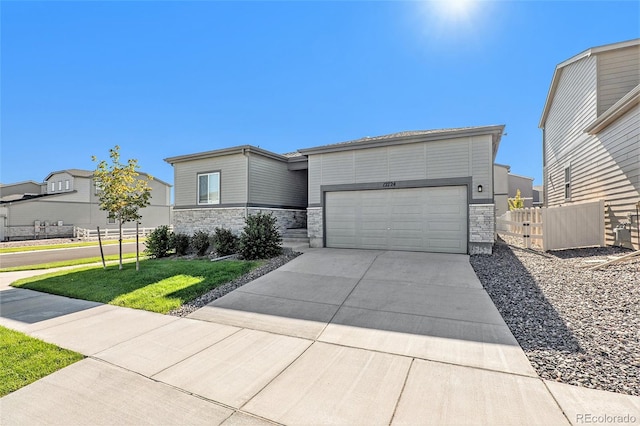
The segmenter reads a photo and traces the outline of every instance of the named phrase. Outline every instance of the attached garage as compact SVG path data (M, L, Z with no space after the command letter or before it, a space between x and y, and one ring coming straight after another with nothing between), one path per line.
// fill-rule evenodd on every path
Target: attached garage
M491 253L494 239L495 207L493 195L493 165L504 127L500 125L404 132L299 150L308 160L308 197L307 220L308 235L312 247L350 248L457 253Z
M379 249L455 253L467 253L467 204L467 186L432 187L325 192L325 206L326 246L337 248Z

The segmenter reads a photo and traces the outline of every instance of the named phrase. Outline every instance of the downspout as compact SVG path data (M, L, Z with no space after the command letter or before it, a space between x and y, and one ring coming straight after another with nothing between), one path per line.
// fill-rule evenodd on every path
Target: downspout
M245 210L244 214L245 220L248 216L248 207L250 195L250 161L249 159L250 155L247 149L245 148L244 147L242 151L247 160L246 167L246 187L247 195L245 205Z

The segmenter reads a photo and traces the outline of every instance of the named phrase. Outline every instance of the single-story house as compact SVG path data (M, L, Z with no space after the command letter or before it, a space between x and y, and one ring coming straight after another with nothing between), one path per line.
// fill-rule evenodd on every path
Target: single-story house
M247 215L261 210L274 213L282 229L305 227L312 247L323 247L400 250L463 253L491 253L494 237L493 164L504 129L503 125L404 132L303 149L291 154L280 155L248 145L174 157L165 159L174 167L175 200L174 205L174 230L191 234L198 229L211 230L217 226L240 230Z
M3 191L0 203L0 239L5 240L12 240L55 237L60 236L68 237L73 235L73 227L94 229L98 226L102 229L115 229L119 227L114 218L110 220L106 211L100 210L99 205L98 190L93 179L93 171L76 169L68 169L49 173L42 184L37 184L38 192L33 184L24 187L30 191L21 195L14 185L6 185L14 194L5 196ZM141 227L153 228L162 225L171 224L170 184L158 179L154 179L148 182L151 190L150 205L140 210L142 216ZM140 173L142 178L146 178L146 173Z
M605 204L605 235L607 244L618 244L631 248L640 249L640 237L637 211L640 201L640 38L628 41L590 48L562 62L555 68L539 125L543 132L543 155L544 199L545 205L550 207L602 200Z

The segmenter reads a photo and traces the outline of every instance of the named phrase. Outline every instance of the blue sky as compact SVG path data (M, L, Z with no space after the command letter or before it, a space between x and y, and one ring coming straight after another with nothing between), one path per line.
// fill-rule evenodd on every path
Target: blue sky
M308 147L408 130L507 124L496 162L510 164L514 173L530 176L541 185L541 131L537 127L555 65L587 48L640 37L640 3L633 1L454 1L444 2L325 1L239 2L196 1L192 2L142 1L0 2L1 30L1 121L0 182L7 183L29 180L42 181L49 172L70 168L95 169L90 157L108 158L108 149L119 143L123 159L136 158L144 171L173 184L173 169L163 158L249 143L280 153Z

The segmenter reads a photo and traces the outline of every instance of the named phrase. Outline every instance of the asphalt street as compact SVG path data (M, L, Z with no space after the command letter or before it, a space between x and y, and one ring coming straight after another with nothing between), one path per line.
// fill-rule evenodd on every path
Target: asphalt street
M4 254L0 254L0 267L4 268L7 267L31 265L61 261L87 258L100 256L99 246L95 246L59 249ZM105 256L110 255L118 254L118 244L103 245ZM136 243L123 243L123 253L135 253L136 247ZM145 247L143 243L139 243L141 255Z

